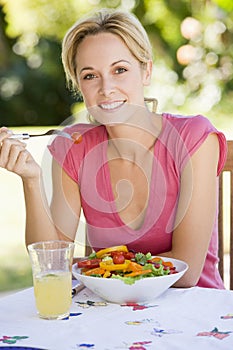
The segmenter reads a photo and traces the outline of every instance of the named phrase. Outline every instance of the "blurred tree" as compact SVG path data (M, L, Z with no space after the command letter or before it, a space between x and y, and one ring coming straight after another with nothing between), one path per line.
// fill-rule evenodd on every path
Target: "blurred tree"
M67 0L62 2L55 0L0 0L4 7L0 8L0 113L0 123L10 125L38 125L59 124L74 112L77 100L66 90L64 74L60 59L60 42L66 31L78 18L91 10L103 7L120 8L134 12L146 29L149 34L153 47L155 59L154 72L151 87L146 91L146 95L155 96L159 99L159 109L192 113L208 113L214 116L220 111L222 116L231 113L232 106L233 46L233 21L232 0L94 0Z
M156 0L138 1L138 5L134 10L141 20L150 35L154 50L155 57L154 78L152 84L152 88L158 98L161 109L167 108L171 110L192 113L207 113L214 118L216 114L223 116L232 116L233 52L233 21L232 0L160 0Z
M26 49L22 42L22 37L11 39L5 35L4 27L6 26L1 6L0 8L0 43L1 47L0 66L0 121L1 125L13 126L26 125L48 125L61 123L64 119L70 115L70 108L74 100L66 88L64 76L60 59L60 44L47 38L38 38L35 34L26 38L34 44L30 49L30 54L26 56L21 54Z

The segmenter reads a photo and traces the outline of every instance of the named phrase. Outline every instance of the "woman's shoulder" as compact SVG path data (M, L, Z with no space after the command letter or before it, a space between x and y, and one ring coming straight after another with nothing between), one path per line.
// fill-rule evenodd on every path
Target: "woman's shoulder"
M167 113L163 113L162 115L163 119L175 126L173 127L181 128L184 126L191 125L189 126L200 128L201 126L206 128L206 127L210 128L214 128L214 127L211 122L208 118L200 114L194 115L184 115Z
M208 118L200 114L196 115L189 115L167 114L163 114L163 118L164 130L165 134L170 134L172 130L174 135L180 136L184 139L189 139L193 140L205 138L208 134L213 133L220 133Z
M226 140L225 136L221 131L217 130L208 118L202 115L185 116L181 115L167 114L163 115L165 125L163 134L163 138L164 142L170 142L173 148L178 150L178 153L188 153L183 157L186 158L186 155L192 155L203 143L210 134L216 134L219 140L220 152L218 171L218 175L224 163L226 155ZM177 147L173 147L175 142Z

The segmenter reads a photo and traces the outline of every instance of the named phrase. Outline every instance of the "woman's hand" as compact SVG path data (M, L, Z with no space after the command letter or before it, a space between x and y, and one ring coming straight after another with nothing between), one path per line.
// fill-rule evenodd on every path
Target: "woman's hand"
M20 176L23 180L36 178L40 176L41 170L39 165L35 161L31 155L26 149L26 144L18 140L9 138L13 134L10 130L5 127L0 127L0 167L1 167Z

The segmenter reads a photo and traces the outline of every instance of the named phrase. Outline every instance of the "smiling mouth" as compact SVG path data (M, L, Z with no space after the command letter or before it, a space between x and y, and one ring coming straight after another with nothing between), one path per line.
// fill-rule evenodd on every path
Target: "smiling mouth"
M127 101L114 101L116 102L108 103L100 104L99 107L104 110L111 111L111 110L115 110L123 105L125 105L123 104Z

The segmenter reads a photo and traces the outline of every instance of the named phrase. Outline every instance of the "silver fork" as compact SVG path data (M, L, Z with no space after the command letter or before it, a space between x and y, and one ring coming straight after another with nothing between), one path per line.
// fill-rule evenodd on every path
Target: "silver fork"
M71 140L73 140L72 139L71 135L61 130L53 129L50 130L44 133L40 134L32 134L26 133L14 134L9 137L12 139L19 139L24 140L28 139L32 137L37 137L53 135L57 135L65 137Z

